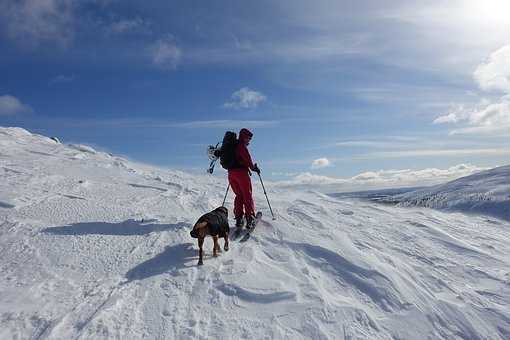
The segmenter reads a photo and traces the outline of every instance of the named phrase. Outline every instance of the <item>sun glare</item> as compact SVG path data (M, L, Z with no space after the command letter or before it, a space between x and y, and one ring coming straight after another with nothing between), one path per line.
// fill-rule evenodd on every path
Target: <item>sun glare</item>
M510 0L472 0L468 2L468 9L471 15L475 15L479 20L489 24L493 23L498 24L505 23L510 24Z

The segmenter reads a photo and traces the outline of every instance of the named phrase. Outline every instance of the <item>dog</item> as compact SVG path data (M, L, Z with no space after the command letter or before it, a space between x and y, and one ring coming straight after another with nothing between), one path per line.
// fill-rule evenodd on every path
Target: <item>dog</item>
M222 206L221 206L206 214L201 216L195 224L191 232L190 233L191 237L198 239L199 253L199 258L198 265L203 265L203 245L205 237L208 235L212 236L214 244L213 245L213 256L216 257L221 250L218 242L218 238L221 237L225 239L224 248L225 252L229 250L229 236L230 228L228 222L228 209Z

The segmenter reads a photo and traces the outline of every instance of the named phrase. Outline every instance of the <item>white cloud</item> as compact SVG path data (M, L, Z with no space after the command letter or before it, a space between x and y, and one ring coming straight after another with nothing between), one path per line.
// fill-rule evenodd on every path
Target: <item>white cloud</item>
M358 98L364 101L374 103L397 105L411 105L417 109L429 111L431 109L442 109L447 108L452 101L452 98L465 98L465 91L447 86L443 86L436 84L433 86L402 84L396 84L392 82L381 83L378 87L357 87L346 90Z
M214 120L210 121L195 121L180 123L175 123L171 124L172 127L191 128L218 128L233 129L245 127L253 128L262 127L269 127L277 125L279 123L276 121L252 121L230 120Z
M415 137L388 137L383 138L387 140L380 139L376 140L357 140L343 141L335 143L334 146L344 148L362 148L381 149L400 148L408 146L410 144L417 143L418 139Z
M453 124L466 123L470 127L453 130L450 134L465 134L482 132L487 133L493 131L501 131L510 127L510 98L508 96L500 98L498 102L491 102L483 99L478 105L472 107L458 106L446 114L435 119L434 124L443 124L448 123Z
M496 127L502 125L510 125L510 98L504 98L499 102L490 104L485 107L481 110L477 110L472 113L469 118L469 122L473 125L490 126Z
M510 93L510 45L507 45L492 53L487 61L478 66L474 73L474 77L478 83L481 89L488 91L501 91L506 93Z
M139 17L129 19L121 19L111 23L108 28L108 31L111 33L120 34L130 32L139 32L146 33L150 32L149 26L148 22Z
M324 185L341 184L345 184L349 182L349 179L344 179L325 176L317 175L313 174L309 172L298 174L290 180L286 181L277 182L278 185L285 186L309 186Z
M228 108L237 109L251 109L256 107L267 99L265 95L260 92L258 92L247 87L243 87L231 95L231 101L225 103L224 107Z
M4 95L0 96L0 116L5 115L13 115L24 112L28 112L32 110L31 109L28 105L26 105L19 101L16 97L9 95Z
M153 64L163 69L170 70L175 70L180 61L182 53L180 49L177 46L172 36L167 37L158 40L148 48L149 55L151 58Z
M49 83L50 85L55 84L69 83L75 80L76 76L74 75L64 75L60 74L62 75L58 75L51 79L50 79Z
M502 125L504 126L494 127L479 126L471 127L467 127L451 130L448 135L490 135L491 137L495 137L510 136L510 126L506 125ZM502 150L499 153L498 150L492 150L494 155L510 155L510 152L503 152L506 150ZM485 153L490 155L490 152ZM486 151L491 151L490 149Z
M315 175L307 172L295 176L291 180L276 182L276 185L286 187L295 187L306 188L329 192L335 192L389 188L419 186L433 185L453 180L457 178L467 176L480 171L487 169L468 164L460 164L446 169L428 168L427 169L415 170L406 169L402 170L385 170L364 172L350 178L339 178Z
M274 176L290 177L294 177L300 174L296 172L272 172L271 175Z
M457 123L462 121L468 119L469 115L468 111L464 105L456 105L452 107L451 107L449 111L445 114L436 118L432 123L436 124Z
M239 129L244 127L249 128L270 128L278 125L280 121L248 120L214 120L192 121L179 122L133 119L113 119L109 120L92 120L86 121L82 120L72 121L68 121L67 126L73 127L75 126L98 127L129 128L171 128L204 129Z
M246 39L241 40L237 37L234 38L234 43L210 47L199 47L190 49L189 54L190 60L197 63L221 63L234 64L257 63L277 60L287 62L306 61L311 61L316 62L330 58L341 58L364 53L368 53L369 45L365 43L366 37L364 34L360 34L340 32L336 32L330 36L314 35L311 37L304 37L301 35L297 38L287 37L281 38L264 35L262 40L257 38L255 42L251 37Z
M506 147L498 148L468 148L439 149L428 149L406 150L389 151L369 153L351 158L359 160L374 159L406 158L413 157L452 157L466 155L498 155L502 156L506 155L510 155L510 148Z
M359 140L356 140L352 141L344 141L335 143L335 146L342 147L365 147L376 148L380 146L380 143L376 141L367 141Z
M491 54L487 61L478 66L473 75L480 88L485 91L494 91L506 93L507 94L496 100L483 99L476 105L467 106L463 105L458 105L452 108L445 114L440 116L433 121L434 124L466 124L469 126L454 130L449 134L471 134L488 133L498 131L510 130L510 45L506 45Z
M51 42L61 46L65 46L73 39L74 33L74 18L75 1L71 0L23 0L19 1L2 1L0 4L0 15L7 34L10 38L21 44L27 45L36 46L43 42Z
M330 166L331 163L330 162L327 158L320 158L315 160L314 160L311 165L312 170L313 169L317 169L324 168Z

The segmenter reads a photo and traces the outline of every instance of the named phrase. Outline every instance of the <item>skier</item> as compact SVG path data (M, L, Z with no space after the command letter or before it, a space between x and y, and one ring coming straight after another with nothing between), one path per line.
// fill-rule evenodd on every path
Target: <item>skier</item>
M250 170L260 175L260 170L257 165L253 163L249 152L247 148L253 136L252 132L245 128L242 128L239 133L239 140L235 149L236 166L228 169L228 177L229 183L235 193L234 208L234 214L236 222L236 227L242 227L243 221L243 214L246 219L246 228L251 229L255 221L255 208L252 195L251 174Z

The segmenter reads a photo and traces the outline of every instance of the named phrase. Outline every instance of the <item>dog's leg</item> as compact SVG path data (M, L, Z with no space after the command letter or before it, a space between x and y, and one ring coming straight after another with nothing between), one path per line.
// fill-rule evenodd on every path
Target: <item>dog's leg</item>
M229 250L229 237L228 232L226 235L225 233L224 239L225 241L224 246L224 250L227 251Z
M198 239L199 253L199 258L198 265L203 265L203 247L204 239L203 237L199 237Z
M214 241L213 248L213 255L214 257L218 256L218 252L220 249L218 242L218 236L216 235L217 236L213 236L213 243Z

